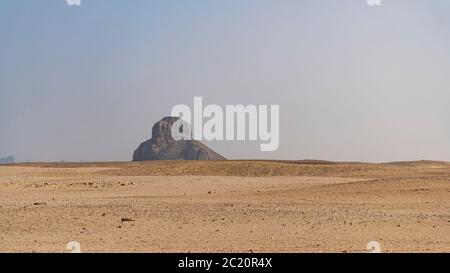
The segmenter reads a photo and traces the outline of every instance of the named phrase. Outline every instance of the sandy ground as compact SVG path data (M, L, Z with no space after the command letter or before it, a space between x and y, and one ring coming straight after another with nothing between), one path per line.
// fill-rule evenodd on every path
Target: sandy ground
M231 161L227 162L176 162L61 164L33 164L0 166L0 252L69 252L66 248L68 241L79 241L82 252L367 252L368 241L379 241L383 252L450 252L450 164L437 162L413 162L381 164L342 163L320 162Z

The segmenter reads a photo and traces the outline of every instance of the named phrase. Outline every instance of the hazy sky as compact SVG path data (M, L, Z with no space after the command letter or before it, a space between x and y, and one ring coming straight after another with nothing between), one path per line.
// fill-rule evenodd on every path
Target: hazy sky
M421 159L450 160L450 0L384 0L381 8L369 7L364 0L242 0L238 1L166 0L82 0L82 7L68 7L64 0L0 0L0 157L14 155L20 161L96 161L129 160L139 143L149 138L152 124L170 113L172 107L177 104L193 105L193 96L203 96L204 104L279 104L281 117L280 148L277 152L264 153L259 151L259 142L224 142L206 143L228 158L318 159L372 162Z

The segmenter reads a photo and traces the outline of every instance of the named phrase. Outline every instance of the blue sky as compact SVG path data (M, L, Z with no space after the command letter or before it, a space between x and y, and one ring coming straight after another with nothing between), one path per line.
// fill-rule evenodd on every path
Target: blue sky
M383 161L426 159L450 160L450 37L450 3L445 0L384 0L381 7L369 7L364 0L282 0L202 1L198 0L168 1L82 0L81 7L68 7L63 0L2 0L0 4L0 156L15 155L19 161L96 161L129 160L137 145L149 137L152 124L169 113L175 104L193 104L193 96L202 96L206 104L279 104L281 118L280 147L277 152L260 153L258 142L220 142L206 143L229 158L265 158L298 159L308 158L378 162Z

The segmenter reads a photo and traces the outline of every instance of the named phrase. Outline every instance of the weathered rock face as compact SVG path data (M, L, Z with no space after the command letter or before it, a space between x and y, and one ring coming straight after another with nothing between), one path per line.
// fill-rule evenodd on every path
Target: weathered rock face
M171 131L172 125L180 119L177 117L166 117L155 124L152 129L152 138L142 143L133 154L133 161L162 160L226 160L225 158L215 152L199 141L193 140L183 140L177 141L172 138Z

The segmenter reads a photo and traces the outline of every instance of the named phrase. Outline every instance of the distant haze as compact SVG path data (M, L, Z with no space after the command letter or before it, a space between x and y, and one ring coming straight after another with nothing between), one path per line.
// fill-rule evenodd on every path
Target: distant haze
M332 1L326 0L250 0L240 1L132 0L83 0L81 7L68 7L64 1L5 0L0 3L0 157L15 155L17 161L107 161L130 160L137 145L150 137L152 125L170 112L175 104L193 105L193 96L202 96L206 104L280 104L281 129L279 150L268 153L260 152L259 142L221 142L205 143L219 153L230 159L317 159L372 162L425 159L450 161L450 2L446 0L411 0L383 1L382 7L371 7L363 0Z

